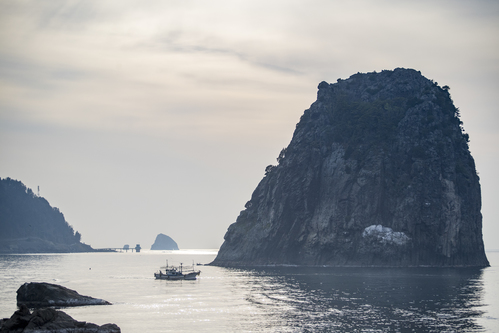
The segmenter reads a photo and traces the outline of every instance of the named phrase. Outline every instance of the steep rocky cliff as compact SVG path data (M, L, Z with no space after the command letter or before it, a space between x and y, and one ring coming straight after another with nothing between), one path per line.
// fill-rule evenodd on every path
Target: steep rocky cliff
M280 153L277 166L268 166L264 177L234 224L229 227L223 244L213 264L222 266L284 264L353 266L488 266L482 238L481 190L473 159L468 149L468 135L464 133L458 111L453 104L447 86L442 87L422 76L420 72L408 68L378 73L357 74L333 84L320 82L317 100L301 117L289 146Z

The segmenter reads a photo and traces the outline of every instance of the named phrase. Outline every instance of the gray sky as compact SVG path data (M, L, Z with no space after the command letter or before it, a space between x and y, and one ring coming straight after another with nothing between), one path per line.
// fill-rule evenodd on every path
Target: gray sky
M499 249L498 165L499 161L499 2L482 0L458 1L406 1L400 0L352 1L263 1L259 0L165 1L46 1L0 0L0 177L16 178L35 191L40 185L40 195L63 212L68 222L83 235L82 240L96 248L139 244L149 249L158 233L168 234L183 248L218 248L229 225L233 223L263 176L266 165L274 164L281 149L288 145L300 116L315 101L318 82L336 82L358 72L369 72L402 67L419 70L428 78L448 87L471 139L470 147L481 179L485 244L487 249Z

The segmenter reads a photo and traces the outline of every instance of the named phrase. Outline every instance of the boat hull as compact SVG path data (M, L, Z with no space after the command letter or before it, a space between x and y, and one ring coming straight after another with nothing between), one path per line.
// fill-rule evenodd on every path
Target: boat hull
M154 275L155 279L168 280L196 280L198 275L200 275L200 271L196 271L198 272L192 272L184 274L182 273L170 274L154 273Z

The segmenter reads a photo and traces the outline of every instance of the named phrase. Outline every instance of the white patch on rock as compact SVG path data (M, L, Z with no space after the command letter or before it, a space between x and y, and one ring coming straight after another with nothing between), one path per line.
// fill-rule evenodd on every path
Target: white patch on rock
M392 244L403 245L407 243L410 239L405 233L401 232L394 232L391 228L380 225L372 225L365 228L362 234L363 238L370 237L374 237L379 241L384 244Z

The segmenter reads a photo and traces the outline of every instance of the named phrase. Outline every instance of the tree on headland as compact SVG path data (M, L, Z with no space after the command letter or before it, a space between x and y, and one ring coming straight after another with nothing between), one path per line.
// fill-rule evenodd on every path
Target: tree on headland
M41 252L65 252L91 250L89 246L80 243L81 234L74 231L73 227L66 221L61 211L56 207L52 207L46 199L38 196L21 182L10 178L0 179L0 252L24 252L28 251Z

